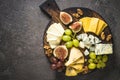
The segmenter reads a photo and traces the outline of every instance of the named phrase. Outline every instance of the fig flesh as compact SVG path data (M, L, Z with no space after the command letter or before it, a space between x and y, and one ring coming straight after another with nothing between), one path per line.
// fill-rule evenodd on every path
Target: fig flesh
M68 49L65 47L67 46L61 45L59 46L58 46L54 49L53 54L55 57L61 60L64 60L68 55Z
M75 33L79 32L82 28L82 22L74 22L73 24L68 27Z
M63 23L66 25L70 24L73 20L71 16L71 15L66 12L60 12L60 19L62 22Z

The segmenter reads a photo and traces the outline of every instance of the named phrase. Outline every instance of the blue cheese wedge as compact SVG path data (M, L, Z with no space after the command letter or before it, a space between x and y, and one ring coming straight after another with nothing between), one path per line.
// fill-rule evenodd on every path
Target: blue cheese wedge
M112 54L113 53L112 44L96 44L95 52L97 56L98 55L109 54Z

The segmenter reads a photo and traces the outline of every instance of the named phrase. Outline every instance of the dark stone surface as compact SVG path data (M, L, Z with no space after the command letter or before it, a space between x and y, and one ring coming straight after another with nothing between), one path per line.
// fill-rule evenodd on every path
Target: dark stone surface
M60 74L53 71L49 68L49 64L44 54L43 47L43 36L45 29L47 25L50 20L39 8L39 5L43 3L46 0L0 0L0 80L120 80L120 76L119 78L120 72L120 48L119 50L120 44L119 45L120 35L119 34L120 30L120 1L118 0L67 0L56 0L57 3L61 10L66 8L73 7L86 7L98 12L99 13L103 16L108 23L111 29L114 41L114 52L115 64L114 62L115 67L111 70L112 69L106 69L104 75L105 76L95 76L96 72L91 73L87 75L75 77L68 78L66 77L61 73Z

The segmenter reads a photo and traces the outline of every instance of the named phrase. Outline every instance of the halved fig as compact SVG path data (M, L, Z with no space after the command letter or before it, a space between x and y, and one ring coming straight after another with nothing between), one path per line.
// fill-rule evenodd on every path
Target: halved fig
M73 24L69 26L70 30L71 28L74 33L75 33L79 32L82 28L82 22L74 22Z
M68 49L65 47L67 46L61 45L59 46L58 46L54 49L53 54L55 57L61 60L64 60L68 55Z
M71 16L71 15L66 12L60 12L60 20L66 25L72 22L73 20Z

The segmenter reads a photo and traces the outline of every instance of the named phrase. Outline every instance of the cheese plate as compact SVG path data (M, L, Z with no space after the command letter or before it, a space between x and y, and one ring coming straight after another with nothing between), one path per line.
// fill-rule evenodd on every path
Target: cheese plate
M52 11L50 8L45 10L46 6L40 8L44 9L52 18L51 20L47 26L44 34L43 41L43 45L45 53L50 63L50 65L51 69L60 72L65 72L63 73L67 76L76 76L80 74L86 74L90 72L94 71L97 69L103 69L110 65L107 65L107 64L110 60L110 59L109 55L113 54L113 45L111 32L109 26L103 17L96 12L87 8L79 7L73 7L62 10L59 10L58 6L57 8L56 8L52 6ZM47 4L49 3L44 3ZM78 63L81 62L83 63Z

